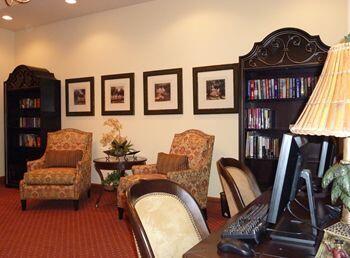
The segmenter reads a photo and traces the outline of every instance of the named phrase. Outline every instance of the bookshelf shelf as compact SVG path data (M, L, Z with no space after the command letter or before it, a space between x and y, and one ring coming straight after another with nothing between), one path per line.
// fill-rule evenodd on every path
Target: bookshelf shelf
M60 81L56 80L53 74L45 69L31 67L23 65L20 65L10 74L8 80L4 83L5 117L5 182L7 186L13 187L17 187L26 169L26 161L40 158L44 152L46 145L47 132L59 130L61 126L60 84Z
M248 131L252 131L265 132L274 132L272 131L281 132L279 131L284 132L289 132L289 128L277 128L261 129L247 128L244 130Z
M257 103L263 103L280 102L297 102L295 101L306 102L308 99L308 97L301 97L299 98L288 98L272 99L262 99L250 100L246 100L246 102Z
M316 84L326 58L329 47L322 42L318 36L312 36L304 31L294 28L284 28L271 33L260 42L255 43L251 52L239 58L240 66L241 92L239 136L240 142L240 158L251 170L255 176L262 191L273 185L281 141L283 134L289 132L289 126L297 120ZM264 112L264 109L269 110L270 113Z
M246 160L259 161L264 161L269 162L274 161L278 161L278 158L260 158L246 157Z

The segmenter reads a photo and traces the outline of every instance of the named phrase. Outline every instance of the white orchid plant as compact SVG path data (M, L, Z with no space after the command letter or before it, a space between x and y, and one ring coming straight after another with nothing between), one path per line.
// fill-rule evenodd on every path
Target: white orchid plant
M114 118L109 118L111 119L106 120L103 125L111 128L111 130L107 133L103 133L102 138L100 142L104 148L105 147L109 145L109 149L106 151L111 155L118 156L122 156L130 152L131 151L133 151L131 142L127 140L127 138L126 137L122 137L121 134L122 125L118 120Z

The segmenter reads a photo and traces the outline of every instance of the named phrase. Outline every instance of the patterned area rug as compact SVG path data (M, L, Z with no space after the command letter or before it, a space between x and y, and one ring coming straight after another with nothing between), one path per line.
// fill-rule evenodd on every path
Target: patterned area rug
M90 199L84 198L80 203L80 207L79 211L74 211L72 202L68 201L39 201L29 200L27 203L27 210L22 212L20 206L20 202L18 189L7 188L0 184L0 257L51 257L129 257L137 257L130 228L127 219L118 220L115 194L111 192L105 192L101 200L99 208L95 208L95 203L98 193L98 189L94 188ZM211 202L208 206L208 224L211 231L215 231L226 221L220 214L220 204Z

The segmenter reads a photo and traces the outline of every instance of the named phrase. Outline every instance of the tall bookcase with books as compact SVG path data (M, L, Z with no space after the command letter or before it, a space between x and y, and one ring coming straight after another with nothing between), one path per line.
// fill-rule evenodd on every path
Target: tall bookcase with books
M8 79L4 84L4 102L5 106L4 110L5 151L5 179L6 185L16 187L26 171L26 161L40 158L45 150L46 144L47 132L59 130L61 126L60 84L60 81L55 79L54 75L45 69L38 68L20 65L10 74Z
M311 36L307 32L294 28L284 28L273 32L264 38L261 42L255 43L252 50L246 55L240 57L241 94L240 113L240 158L252 171L256 178L261 189L264 190L273 185L283 133L289 132L290 125L296 122L316 84L325 61L329 47L322 42L318 36Z

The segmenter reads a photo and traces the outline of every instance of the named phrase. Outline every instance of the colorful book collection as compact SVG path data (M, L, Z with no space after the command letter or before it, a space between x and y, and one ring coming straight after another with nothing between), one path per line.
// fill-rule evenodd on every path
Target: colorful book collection
M268 129L273 128L274 114L274 113L271 109L265 108L251 108L247 110L248 119L247 121L248 125L248 129Z
M40 126L40 117L20 117L19 122L19 127L22 128L39 128Z
M40 147L41 145L41 140L40 136L33 134L19 134L19 146L22 147Z
M248 80L247 91L247 100L268 99L277 99L296 98L300 98L310 96L317 82L318 78L317 76L309 76L307 77L296 77L280 78L264 79L252 80Z
M246 158L270 159L277 158L279 157L279 139L275 138L258 135L252 132L247 132L246 145L246 149L245 154Z
M20 108L23 109L36 108L40 108L40 98L25 98L20 100Z

